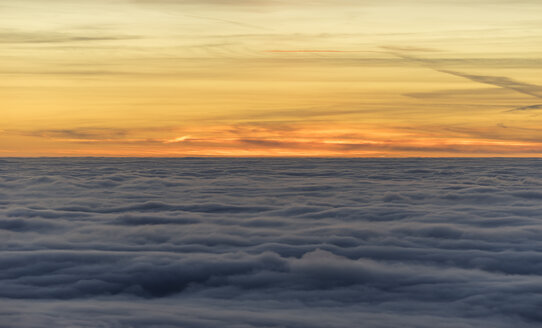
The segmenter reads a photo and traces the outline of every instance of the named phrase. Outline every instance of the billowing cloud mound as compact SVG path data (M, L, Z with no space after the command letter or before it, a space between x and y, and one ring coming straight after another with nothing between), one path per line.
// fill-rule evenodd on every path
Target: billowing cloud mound
M540 221L542 210L542 161L525 159L442 159L366 160L332 159L3 159L0 168L0 327L415 327L539 327L542 322L542 225Z

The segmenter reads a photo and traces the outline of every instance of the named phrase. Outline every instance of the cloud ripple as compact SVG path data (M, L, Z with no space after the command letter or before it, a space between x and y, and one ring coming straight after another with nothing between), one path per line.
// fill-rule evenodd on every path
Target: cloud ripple
M542 321L542 251L540 215L541 209L542 161L534 159L264 159L77 159L3 159L0 163L0 309L0 327L80 326L84 327L355 327L361 322L370 327L539 327Z

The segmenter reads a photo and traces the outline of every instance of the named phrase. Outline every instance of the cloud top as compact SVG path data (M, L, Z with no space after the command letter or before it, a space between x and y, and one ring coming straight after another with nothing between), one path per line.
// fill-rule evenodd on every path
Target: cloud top
M540 161L533 159L202 159L49 159L3 159L0 164L0 267L0 318L12 327L38 327L44 323L59 326L118 327L206 327L218 325L225 327L354 327L361 321L376 327L510 327L537 327L542 320L538 310L542 303L540 239L541 230L539 220L542 178L538 172Z

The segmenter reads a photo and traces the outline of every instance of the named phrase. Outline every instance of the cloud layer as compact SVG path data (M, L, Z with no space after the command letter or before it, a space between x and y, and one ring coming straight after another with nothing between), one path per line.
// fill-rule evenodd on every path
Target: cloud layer
M0 163L0 290L0 327L80 326L91 327L353 327L362 322L369 327L538 327L542 321L539 309L542 304L542 262L539 220L542 178L537 171L542 161L523 159L405 159L399 160L353 159L81 159L3 159Z

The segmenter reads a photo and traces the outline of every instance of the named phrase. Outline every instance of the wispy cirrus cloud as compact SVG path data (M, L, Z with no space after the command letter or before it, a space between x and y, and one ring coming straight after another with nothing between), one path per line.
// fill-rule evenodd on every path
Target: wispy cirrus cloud
M265 50L265 52L276 53L351 53L368 52L372 52L370 51L359 51L351 50L353 51L346 50L342 50L322 49L295 49L291 50Z
M506 111L509 112L528 111L539 110L537 109L542 109L542 104L536 104L534 105L530 105L517 107L513 109Z
M476 82L488 85L492 85L500 88L533 97L542 99L542 86L536 84L519 81L506 76L485 75L473 74L442 68L442 65L436 60L416 57L396 52L392 52L391 54L409 61L417 63L439 72L467 79ZM444 95L448 96L453 95L469 93L479 94L485 91L474 90L470 91L466 90L451 90L449 91L439 91L427 93L416 93L404 94L407 96L417 98L425 98L438 97ZM534 105L530 105L517 107L505 112L515 112L535 110L542 108L539 103Z
M277 4L285 4L289 2L278 0L202 0L204 1L196 0L128 0L133 3L146 4L158 4L162 5L166 4L183 5L192 5L196 4L201 5L230 6L259 6Z
M438 49L425 47L407 46L381 46L380 48L387 50L393 51L408 52L441 52L443 51Z
M537 98L542 98L542 86L530 83L520 81L504 76L481 75L466 73L454 70L444 69L438 60L417 57L395 52L390 52L390 54L412 62L418 63L426 67L439 72L464 78L476 82L484 84L493 85L501 88L510 90Z
M456 76L465 78L475 82L497 86L502 88L512 90L524 94L538 98L542 98L542 86L537 85L529 83L518 81L511 78L505 76L501 76L479 75L471 74L455 71L443 69L436 69L437 71L448 74Z
M0 43L5 44L37 44L60 43L80 43L89 42L112 41L133 40L142 38L142 36L134 35L107 34L97 33L78 33L74 32L70 33L66 32L50 31L31 31L9 30L3 29L5 30L0 30Z
M120 139L126 137L129 133L129 131L125 129L113 128L102 128L93 127L89 128L58 129L51 129L27 131L17 131L16 133L27 136L46 138L51 138L84 139L91 139L95 140L108 139Z
M198 19L205 20L222 23L230 24L234 25L253 29L264 30L272 30L272 28L256 25L234 20L218 18L214 17L210 17L195 15L186 15L184 16Z

